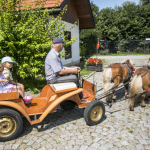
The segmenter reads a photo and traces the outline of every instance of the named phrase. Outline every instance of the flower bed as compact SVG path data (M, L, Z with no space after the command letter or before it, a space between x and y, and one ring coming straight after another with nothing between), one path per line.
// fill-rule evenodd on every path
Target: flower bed
M97 58L91 58L89 59L88 59L86 63L87 65L87 70L94 71L102 71L102 60Z

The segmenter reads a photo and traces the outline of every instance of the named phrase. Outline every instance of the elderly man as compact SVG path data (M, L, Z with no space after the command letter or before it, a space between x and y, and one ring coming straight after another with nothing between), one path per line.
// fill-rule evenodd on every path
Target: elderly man
M59 52L61 52L63 48L63 44L66 44L62 38L55 38L53 41L52 48L47 55L45 61L45 71L46 79L49 84L57 83L72 82L76 82L74 83L78 84L77 75L77 73L81 71L80 67L67 67L63 66L61 61Z

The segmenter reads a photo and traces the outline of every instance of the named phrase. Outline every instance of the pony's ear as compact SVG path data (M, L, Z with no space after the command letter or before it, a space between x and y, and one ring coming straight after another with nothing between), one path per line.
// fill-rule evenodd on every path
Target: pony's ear
M129 63L130 61L130 59L127 59L126 62Z

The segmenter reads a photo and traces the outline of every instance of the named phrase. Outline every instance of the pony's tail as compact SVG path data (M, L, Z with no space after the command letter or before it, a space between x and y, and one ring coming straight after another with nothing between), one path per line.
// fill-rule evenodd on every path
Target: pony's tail
M108 91L110 88L110 84L112 77L112 69L110 68L105 68L103 76L103 84L104 92Z
M133 79L131 83L129 95L129 97L131 97L135 95L138 95L142 90L142 78L143 77L139 76L136 75ZM132 101L135 97L136 99L136 96L134 97L129 99L129 103L131 103L131 99Z

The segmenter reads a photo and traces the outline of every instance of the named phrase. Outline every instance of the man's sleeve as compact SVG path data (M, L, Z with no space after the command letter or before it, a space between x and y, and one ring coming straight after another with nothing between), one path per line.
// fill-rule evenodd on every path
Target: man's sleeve
M56 58L52 58L48 61L50 61L50 64L54 72L55 73L56 73L62 70L63 68L61 61L60 61L55 57Z

